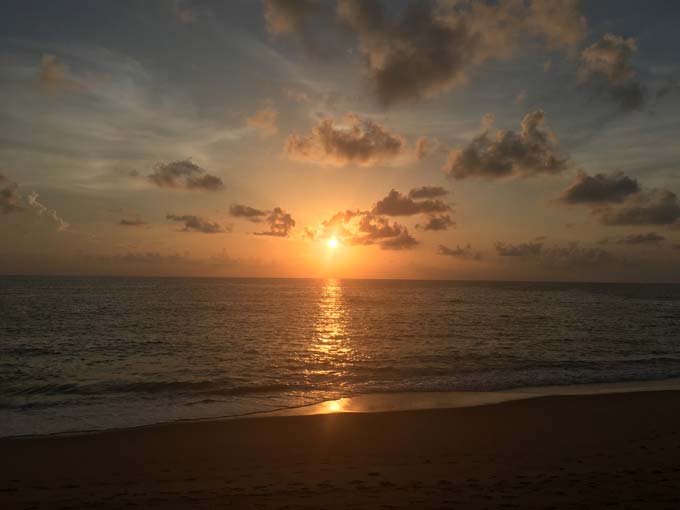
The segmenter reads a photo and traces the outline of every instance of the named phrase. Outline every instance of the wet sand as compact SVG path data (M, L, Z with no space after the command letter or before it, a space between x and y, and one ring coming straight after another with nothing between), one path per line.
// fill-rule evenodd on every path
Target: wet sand
M654 391L641 393L541 397L476 407L373 413L348 413L180 423L89 434L0 440L0 508L278 508L372 508L499 508L508 509L605 508L609 509L680 508L680 391Z

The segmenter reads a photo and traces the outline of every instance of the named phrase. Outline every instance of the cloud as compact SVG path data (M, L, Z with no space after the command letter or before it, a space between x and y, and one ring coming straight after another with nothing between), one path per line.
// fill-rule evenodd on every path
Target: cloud
M609 81L613 83L622 83L634 77L635 73L634 68L630 65L629 61L633 54L637 49L635 38L630 38L626 39L622 37L607 33L601 39L585 49L581 53L581 57L582 66L579 71L584 79L591 73L601 74Z
M613 98L624 111L641 110L646 98L646 91L642 84L638 81L634 81L629 83L614 86L609 90Z
M418 161L425 159L429 154L432 149L436 146L436 143L432 141L425 137L421 137L417 139L415 149L415 156Z
M209 234L225 233L231 231L231 227L224 228L219 224L208 219L193 215L183 215L167 214L166 219L184 224L182 231L189 232L197 232Z
M339 0L338 5L338 16L357 36L372 89L381 103L388 106L398 103L411 102L436 95L466 81L471 71L490 61L509 59L516 55L526 39L538 39L545 42L550 49L572 47L581 40L585 32L584 19L579 13L576 1L545 2L535 1L529 3L507 0L492 4L481 2L412 2L397 16L387 16L378 0Z
M481 253L473 250L469 243L465 246L456 246L456 248L450 248L444 245L439 245L437 252L437 254L460 259L467 260L481 260Z
M581 63L578 74L581 81L586 81L595 76L605 80L599 84L605 84L612 98L625 110L633 110L640 109L645 99L645 90L641 83L634 79L636 73L629 61L637 50L635 38L625 38L607 33L598 41L583 50L580 57Z
M41 87L44 91L53 92L62 87L69 86L72 82L67 66L59 62L55 54L42 54L40 65L39 82Z
M609 225L669 225L676 224L680 219L680 203L676 194L668 190L660 189L638 194L624 203L620 208L608 208L595 212L600 215L602 223Z
M284 211L279 207L275 207L264 220L269 226L269 230L259 232L255 232L255 235L284 237L287 237L292 229L295 227L296 223L290 214Z
M584 247L575 242L547 247L542 243L530 242L513 245L497 242L496 248L499 255L517 260L529 259L532 265L556 268L577 269L593 269L607 267L617 261L616 257L608 251L598 248Z
M599 248L583 247L576 243L570 243L565 246L556 246L544 249L540 262L543 266L558 267L582 269L608 268L614 263L618 261L617 257L605 250Z
M210 174L187 158L184 160L167 163L157 163L154 168L154 172L147 176L150 182L160 187L173 189L202 190L215 191L223 188L223 183L220 178Z
M257 111L251 116L247 118L246 122L247 126L258 130L265 136L270 136L276 133L278 129L277 126L278 110L270 105Z
M436 198L445 196L449 193L445 188L436 186L423 186L418 188L414 188L410 190L408 195L410 199L415 199Z
M545 126L545 116L543 111L538 110L526 114L521 123L520 133L500 130L492 137L487 129L475 138L463 149L452 151L444 168L445 172L452 178L457 179L474 178L495 179L512 176L527 177L543 174L557 174L567 168L568 159L559 148L556 137L550 129Z
M291 230L295 227L296 223L290 214L286 212L279 207L277 207L270 211L262 210L245 205L239 204L235 204L230 207L230 215L234 217L239 217L255 223L265 222L269 226L269 230L253 233L256 235L284 237L289 236Z
M171 13L176 19L182 23L188 24L195 23L197 18L191 0L171 0Z
M450 215L446 214L447 215L433 215L429 216L428 221L423 224L417 224L416 227L417 228L424 231L439 231L446 230L451 227L455 227L456 223L451 219Z
M28 210L33 210L37 215L46 219L59 231L69 230L70 224L58 215L56 210L48 208L38 200L39 196L35 191L29 192L25 197L19 192L17 184L8 180L7 178L0 174L0 214L7 215L5 214L16 213Z
M406 229L403 229L397 236L384 240L380 245L381 249L394 250L398 250L409 249L415 247L418 243L418 241L410 235Z
M121 226L126 226L135 227L144 226L148 224L140 218L135 218L137 219L121 219L118 224Z
M327 57L336 55L338 50L328 45L328 38L324 37L329 31L337 29L337 23L331 5L327 2L321 2L317 0L264 0L264 14L267 31L274 35L287 35L292 37L311 55L317 57Z
M680 225L680 203L676 194L670 190L662 189L643 189L636 180L628 177L620 172L607 175L599 174L591 177L580 171L576 181L558 199L569 205L585 205L591 207L591 213L597 217L602 224L614 226L627 225Z
M576 181L566 190L562 194L559 199L568 204L592 204L619 203L624 201L630 196L640 192L640 187L637 180L626 176L621 172L617 172L609 174L597 174L593 176L589 176L584 171L579 171Z
M38 215L44 217L55 226L58 231L66 231L70 226L70 224L60 217L54 209L50 209L42 203L38 201L39 195L33 191L26 196L26 203L29 207L34 209Z
M495 245L496 250L499 255L505 257L519 257L536 256L540 255L543 249L543 242L531 242L512 245L513 244L507 244L503 242L497 242Z
M235 204L230 207L230 215L234 217L240 217L245 218L253 222L261 222L266 214L266 211L254 208L246 205L239 204Z
M188 261L188 257L178 254L163 254L156 252L129 252L125 253L120 253L109 256L88 256L91 258L107 259L138 264L162 264L186 262Z
M7 178L0 174L0 213L4 215L25 210L25 205L19 192L17 184L10 181Z
M361 119L358 115L346 115L343 122L337 123L332 119L322 119L307 137L296 134L289 136L286 147L286 151L290 159L323 164L340 165L355 164L369 166L386 163L394 160L405 152L406 144L403 137L389 132L384 126L367 119Z
M395 216L407 216L425 213L436 213L445 212L450 210L450 206L440 200L434 200L428 199L421 201L416 201L409 197L402 195L399 191L392 189L385 198L377 202L374 207L373 212L380 215Z
M317 14L320 8L318 1L314 0L265 0L264 5L264 14L266 23L266 27L269 32L274 34L291 33L301 33L305 31L309 18Z
M313 230L309 228L305 229L305 236L313 240L335 238L346 245L355 246L378 245L381 249L398 250L413 248L418 244L417 240L411 236L406 227L396 222L391 222L387 217L376 214L370 211L354 210L339 211L329 219L323 221L319 229Z
M653 245L657 246L661 243L667 239L663 236L652 232L644 234L630 234L624 237L617 241L618 244L639 245Z

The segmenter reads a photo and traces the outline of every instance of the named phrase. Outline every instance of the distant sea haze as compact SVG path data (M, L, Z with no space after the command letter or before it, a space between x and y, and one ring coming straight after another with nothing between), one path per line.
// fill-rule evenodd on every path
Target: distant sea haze
M441 281L21 277L0 277L0 436L124 427L176 420L236 415L299 406L357 394L402 392L481 391L548 385L651 380L680 376L680 285L535 283L470 283Z

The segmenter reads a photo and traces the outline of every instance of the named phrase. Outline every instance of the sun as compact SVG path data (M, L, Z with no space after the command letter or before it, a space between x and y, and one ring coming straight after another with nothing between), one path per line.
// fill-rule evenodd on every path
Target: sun
M339 243L337 239L335 238L331 238L327 240L326 243L328 247L333 249L338 247Z

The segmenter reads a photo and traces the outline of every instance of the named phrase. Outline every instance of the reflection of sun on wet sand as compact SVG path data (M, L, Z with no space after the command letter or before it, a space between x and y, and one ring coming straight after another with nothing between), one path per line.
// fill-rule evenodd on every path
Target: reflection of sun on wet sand
M141 508L495 508L680 508L680 460L680 391L542 397L477 407L374 413L348 413L180 423L86 435L0 440L0 508L118 508L135 505ZM342 401L329 402L327 411L341 411Z

